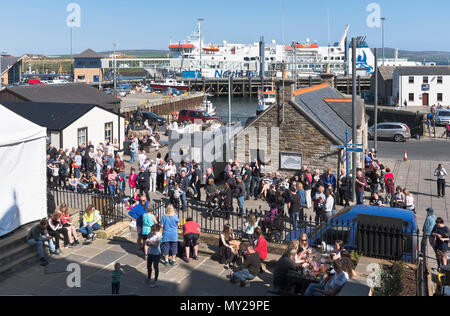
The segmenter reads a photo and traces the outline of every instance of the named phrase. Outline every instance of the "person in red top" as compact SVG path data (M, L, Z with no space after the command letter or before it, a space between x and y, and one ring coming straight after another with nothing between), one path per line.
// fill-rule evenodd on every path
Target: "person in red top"
M263 262L267 257L267 242L263 235L262 234L261 228L257 227L254 231L254 244L253 242L254 249L259 255L260 258Z
M390 169L391 168L386 168L386 172L384 180L386 184L389 181L386 181L390 178L392 178L392 182L396 182L394 180L394 176Z
M190 245L192 244L194 248L194 255L193 259L196 260L198 259L198 241L200 234L200 226L198 223L194 222L192 217L186 218L186 222L183 226L184 243L185 249L185 257L182 259L186 262L189 262L190 250Z
M68 209L66 204L63 203L60 207L61 216L60 219L64 229L66 227L70 245L72 246L79 245L76 229L72 222L71 221L70 213Z

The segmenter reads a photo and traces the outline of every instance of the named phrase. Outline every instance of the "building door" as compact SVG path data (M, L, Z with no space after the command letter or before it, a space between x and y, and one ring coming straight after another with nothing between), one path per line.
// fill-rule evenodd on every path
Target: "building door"
M427 93L423 93L422 100L423 102L423 106L429 106L429 94Z

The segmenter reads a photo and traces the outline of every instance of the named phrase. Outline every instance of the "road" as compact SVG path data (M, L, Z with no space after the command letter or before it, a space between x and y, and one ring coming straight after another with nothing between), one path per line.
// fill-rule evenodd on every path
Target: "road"
M378 156L390 159L399 159L403 160L405 150L407 151L408 159L413 160L422 160L445 161L450 161L450 141L446 140L438 140L424 139L420 140L412 139L406 142L400 143L385 141L379 141L378 146ZM370 147L373 147L373 141L369 141Z

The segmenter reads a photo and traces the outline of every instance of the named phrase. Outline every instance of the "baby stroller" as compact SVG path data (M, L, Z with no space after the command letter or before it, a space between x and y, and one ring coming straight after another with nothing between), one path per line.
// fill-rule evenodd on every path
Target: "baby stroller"
M265 226L267 231L266 232L266 240L272 242L280 243L282 240L282 234L284 230L284 221L283 214L281 211L275 218L274 220L270 222L266 222Z
M225 199L224 195L219 193L214 196L207 204L206 217L210 219L211 220L215 217L222 218L228 220L232 211L232 209L230 205L225 205Z

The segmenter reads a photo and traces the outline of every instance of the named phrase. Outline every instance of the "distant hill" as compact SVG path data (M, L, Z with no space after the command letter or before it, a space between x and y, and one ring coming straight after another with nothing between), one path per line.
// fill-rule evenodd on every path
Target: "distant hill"
M142 58L149 57L167 57L169 52L170 51L163 50L159 50L144 49L140 50L119 50L115 52L125 55ZM98 52L98 55L99 54L106 57L113 53L113 51L107 51L105 52Z
M412 61L421 62L435 62L439 65L448 65L450 60L450 52L438 51L417 51L399 50L399 58L406 58ZM385 48L385 58L395 58L395 49L391 48ZM378 55L380 59L382 55L382 48L378 48Z
M142 58L163 58L168 56L169 51L162 50L142 49L140 50L117 50L116 53L117 53L133 57ZM46 56L49 58L70 58L70 55L64 54L66 55L58 55ZM103 52L96 52L103 57L107 57L113 53L113 51L107 51ZM79 53L74 53L75 56Z

